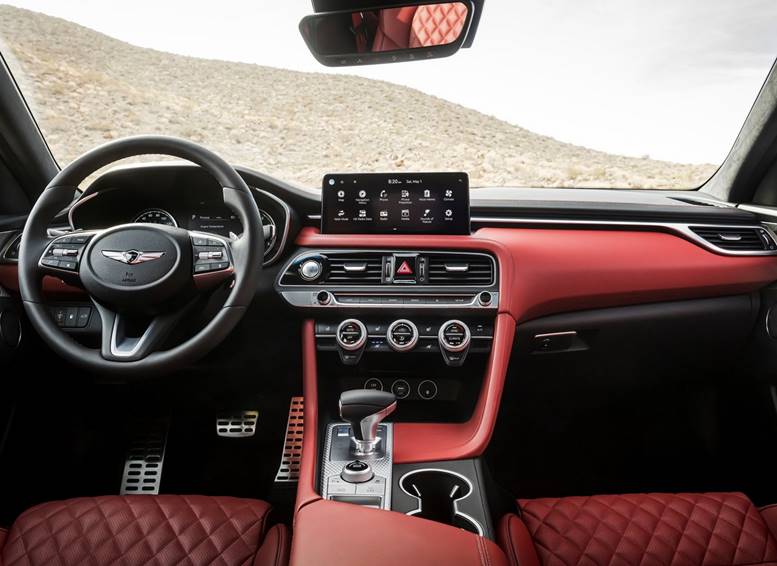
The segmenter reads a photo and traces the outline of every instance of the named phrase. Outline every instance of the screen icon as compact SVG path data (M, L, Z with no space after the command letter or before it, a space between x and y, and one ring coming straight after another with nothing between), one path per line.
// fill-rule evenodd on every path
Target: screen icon
M427 218L431 215L431 210L429 209L425 209L423 216Z
M365 198L367 194L366 191L367 190L360 190L358 194L359 198Z
M345 191L341 190L340 189L337 193L338 198L344 198L345 196Z
M367 216L367 211L364 209L360 209L358 212L359 219L360 218L366 218Z
M445 192L445 197L448 198L452 198L453 196L453 191L450 189L446 189Z
M387 190L383 189L385 190L381 190L379 194L380 198L386 198L388 197L388 193Z
M345 214L345 210L340 209L337 214L338 217L344 217L346 213Z
M402 209L401 212L401 217L404 218L410 218L410 209Z
M430 198L431 196L431 192L429 189L425 189L423 192L424 199L425 198Z
M446 209L445 212L445 216L447 217L451 217L453 215L453 211L450 209Z
M382 210L379 212L379 216L382 218L387 218L388 216L388 210Z
M401 198L405 199L409 198L409 191L405 189L404 189L402 190L401 191Z

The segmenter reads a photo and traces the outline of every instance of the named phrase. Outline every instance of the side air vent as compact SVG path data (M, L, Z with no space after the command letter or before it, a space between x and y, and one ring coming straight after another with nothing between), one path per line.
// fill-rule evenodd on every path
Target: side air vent
M382 261L382 255L374 255L346 256L329 256L329 268L328 273L325 277L325 282L332 284L343 285L358 285L381 284L383 259Z
M429 256L429 266L428 285L462 285L485 286L491 285L494 281L494 263L489 257L484 255L462 253L464 254L433 254Z
M747 227L740 228L734 227L690 227L694 233L716 247L729 251L744 252L764 252L777 250L777 245L767 231L763 228Z

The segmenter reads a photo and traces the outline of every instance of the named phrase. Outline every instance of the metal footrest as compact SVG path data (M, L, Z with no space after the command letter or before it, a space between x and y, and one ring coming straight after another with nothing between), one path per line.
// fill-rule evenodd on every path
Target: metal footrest
M126 457L120 491L120 495L137 494L155 495L159 493L169 424L168 419L143 421L133 427L134 433L131 438Z
M304 397L291 397L286 433L281 461L278 471L276 475L275 482L294 482L298 481L302 449L304 420L303 416L304 402Z
M258 411L240 411L238 412L221 415L217 418L216 427L218 436L225 437L238 438L253 437L256 431L258 415Z

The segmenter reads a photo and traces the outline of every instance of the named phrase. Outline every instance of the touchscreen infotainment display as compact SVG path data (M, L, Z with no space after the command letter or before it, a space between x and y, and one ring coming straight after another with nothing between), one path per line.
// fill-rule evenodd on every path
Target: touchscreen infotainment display
M470 234L469 195L469 181L467 173L388 173L384 174L329 174L323 178L321 232L332 234L358 234L365 233L388 234Z

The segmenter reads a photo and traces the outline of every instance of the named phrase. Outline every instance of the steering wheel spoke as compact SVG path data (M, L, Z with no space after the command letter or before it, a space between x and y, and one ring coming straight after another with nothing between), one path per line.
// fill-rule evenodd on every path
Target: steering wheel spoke
M101 345L100 353L104 360L126 362L140 360L161 349L173 331L190 311L194 301L183 308L150 317L133 316L126 313L119 313L104 305L94 302L102 322Z
M193 278L195 286L198 290L205 291L217 287L225 281L233 278L235 273L235 264L232 251L232 241L227 238L208 233L190 231L190 236L192 244L192 260Z
M42 275L51 275L59 278L71 285L82 287L79 271L80 264L85 250L90 240L100 232L96 231L84 231L56 237L50 239L38 261L37 268Z

